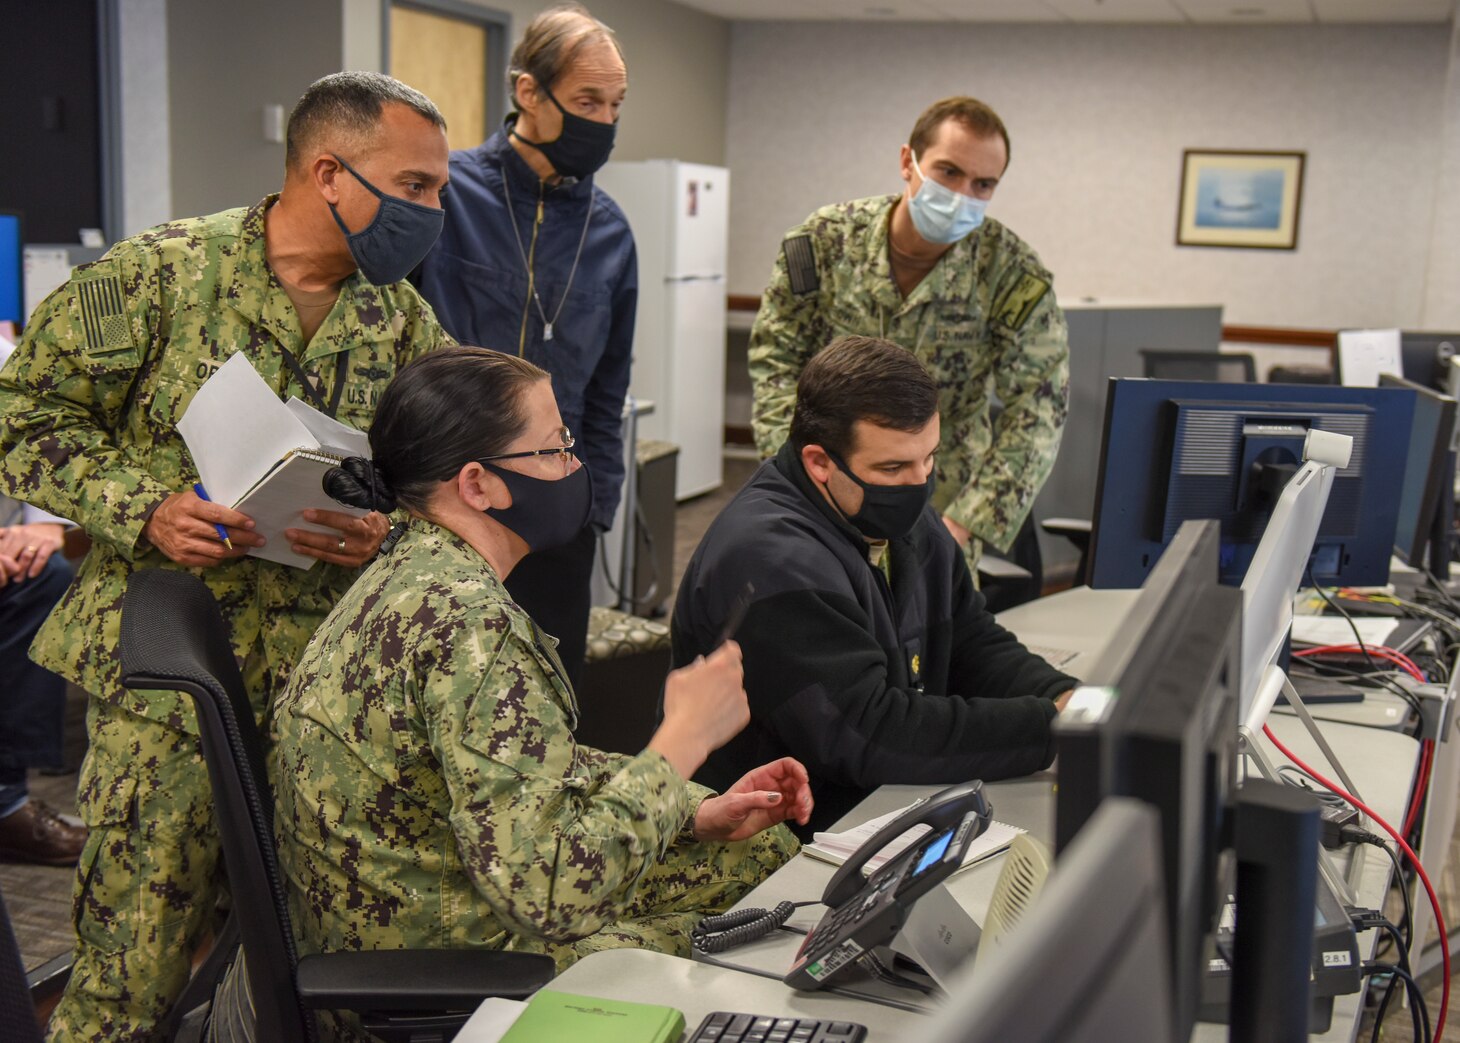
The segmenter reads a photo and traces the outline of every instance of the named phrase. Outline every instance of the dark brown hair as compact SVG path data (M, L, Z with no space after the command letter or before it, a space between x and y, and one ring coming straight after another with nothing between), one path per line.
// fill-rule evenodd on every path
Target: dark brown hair
M369 433L373 461L355 457L327 473L324 489L333 498L348 505L387 512L399 505L422 513L437 485L454 477L466 463L502 453L524 430L523 396L529 386L549 377L544 370L517 356L477 347L448 347L427 354L404 367L382 394Z
M421 92L387 75L364 71L348 71L328 75L312 83L291 111L286 132L286 166L292 169L312 159L329 144L334 150L354 152L357 160L359 143L369 141L378 127L384 106L393 103L405 105L438 127L445 129L446 121L436 105Z
M531 21L513 51L509 61L508 76L509 95L516 109L516 84L523 74L531 75L539 92L550 87L570 66L581 49L589 43L604 40L612 44L622 58L622 46L613 30L597 19L580 3L564 3L544 10Z
M889 341L865 336L847 336L836 339L809 361L798 380L789 440L797 453L807 445L818 445L845 458L852 449L854 423L860 420L901 431L918 431L933 419L938 410L938 387L913 353Z
M1006 165L1012 154L1008 132L1003 122L994 110L979 100L966 96L953 96L936 102L920 115L908 139L908 144L921 163L925 149L933 142L937 129L948 120L956 120L978 137L985 138L997 135L1002 138L1006 149Z

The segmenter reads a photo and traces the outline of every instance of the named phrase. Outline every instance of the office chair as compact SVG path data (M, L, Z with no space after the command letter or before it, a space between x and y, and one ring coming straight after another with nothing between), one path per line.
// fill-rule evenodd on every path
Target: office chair
M986 546L981 554L978 564L980 590L984 594L988 611L996 613L1033 600L1042 595L1043 567L1042 557L1032 511L1021 527L1006 556Z
M176 690L193 696L204 756L214 796L219 832L246 968L229 976L233 988L215 994L214 1017L241 1028L240 1036L277 1043L313 1043L318 1037L314 1010L341 1010L359 1013L366 1029L391 1043L449 1039L486 997L526 998L553 977L554 962L545 955L481 950L381 950L297 956L274 839L272 794L268 786L263 745L216 602L203 582L189 572L141 570L130 577L122 608L120 652L123 685L133 690ZM219 1011L224 995L238 1006Z
M1199 351L1180 351L1149 349L1140 349L1146 378L1209 381L1231 383L1257 383L1255 360L1250 353L1230 353Z
M14 936L11 922L2 897L0 897L0 1025L5 1031L5 1038L16 1043L41 1043L42 1038L23 962Z

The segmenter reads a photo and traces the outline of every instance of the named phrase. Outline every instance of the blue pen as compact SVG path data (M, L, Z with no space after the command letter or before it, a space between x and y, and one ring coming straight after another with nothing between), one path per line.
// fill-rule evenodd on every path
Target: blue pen
M214 526L218 536L230 551L234 549L225 527L221 524L215 523ZM201 483L193 483L193 489L196 495L202 500L206 502L212 502L205 489Z

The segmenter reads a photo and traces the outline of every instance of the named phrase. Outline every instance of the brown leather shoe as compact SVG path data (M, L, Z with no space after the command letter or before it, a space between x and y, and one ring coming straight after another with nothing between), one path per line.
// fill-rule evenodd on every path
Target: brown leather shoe
M50 865L75 865L88 835L85 826L74 826L63 820L55 810L42 801L31 799L23 807L0 820L0 860L29 862Z

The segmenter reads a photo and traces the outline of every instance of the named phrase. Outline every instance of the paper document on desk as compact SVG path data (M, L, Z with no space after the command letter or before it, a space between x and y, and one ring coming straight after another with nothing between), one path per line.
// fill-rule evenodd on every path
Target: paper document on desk
M251 517L267 545L249 550L249 555L304 569L312 568L318 559L294 553L282 533L286 527L338 534L334 530L304 522L301 511L309 508L331 510L360 517L369 512L340 504L322 492L322 475L344 455L370 456L368 436L318 411L294 397L283 403L255 370L247 357L237 352L206 381L192 399L177 426L194 460L202 483L212 501L232 507Z
M1294 616L1291 634L1293 643L1324 646L1329 645L1352 645L1354 641L1354 630L1347 619L1337 616ZM1382 646L1398 627L1400 620L1393 617L1360 617L1353 620L1365 645Z
M842 833L816 832L812 843L803 846L802 851L809 856L836 865L844 863L882 828L909 809L905 807L875 818ZM962 871L1007 848L1016 836L1027 831L995 820L982 835L971 843L958 871ZM866 864L863 871L870 875L903 853L929 830L928 825L917 825L889 844Z

